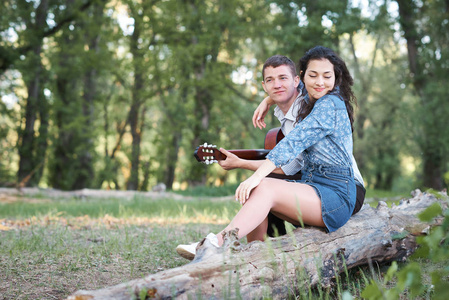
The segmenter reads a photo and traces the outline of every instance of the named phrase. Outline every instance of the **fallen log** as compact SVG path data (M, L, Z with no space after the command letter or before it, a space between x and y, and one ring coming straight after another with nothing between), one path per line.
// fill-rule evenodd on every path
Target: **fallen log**
M154 298L158 299L175 298L179 299L210 298L214 299L229 298L258 298L267 297L275 299L285 299L303 289L320 284L328 287L336 275L347 269L366 264L370 261L382 263L394 260L404 260L414 252L417 246L415 236L427 233L430 225L419 221L416 215L437 201L445 208L448 204L447 200L441 200L431 194L417 190L412 193L413 198L401 201L400 205L389 208L381 201L376 209L365 205L360 212L352 217L347 224L335 232L327 233L322 229L313 227L299 228L284 236L270 239L264 242L253 242L245 245L240 243L236 237L237 229L225 234L225 244L219 248L214 247L205 239L198 245L197 255L193 261L183 266L167 270L139 279L94 291L78 291L69 297L70 300L93 299L111 299ZM437 219L431 226L438 225Z

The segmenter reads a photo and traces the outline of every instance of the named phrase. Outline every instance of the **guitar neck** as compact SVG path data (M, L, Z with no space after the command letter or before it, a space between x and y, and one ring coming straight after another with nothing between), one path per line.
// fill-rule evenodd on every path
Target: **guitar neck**
M234 150L227 150L242 159L253 160L258 160L263 159L267 156L266 155L271 151L267 149L253 149L249 150L243 149L238 149ZM223 153L223 158L224 160L226 157Z
M266 156L275 145L279 141L283 138L282 131L281 133L280 128L275 128L270 130L265 139L265 149L245 149L227 150L242 159L251 160L260 160L265 159ZM226 155L219 151L216 145L204 143L204 145L201 145L195 150L194 155L198 162L209 164L222 160L226 160Z

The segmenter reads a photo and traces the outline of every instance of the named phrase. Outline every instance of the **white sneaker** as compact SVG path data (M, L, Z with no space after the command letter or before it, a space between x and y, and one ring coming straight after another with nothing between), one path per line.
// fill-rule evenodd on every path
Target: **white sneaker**
M177 253L184 258L188 259L189 260L193 260L196 254L196 249L199 243L200 242L198 242L187 245L178 245L176 248ZM206 238L213 246L218 247L219 247L218 242L218 240L215 234L211 233L209 233L206 237Z

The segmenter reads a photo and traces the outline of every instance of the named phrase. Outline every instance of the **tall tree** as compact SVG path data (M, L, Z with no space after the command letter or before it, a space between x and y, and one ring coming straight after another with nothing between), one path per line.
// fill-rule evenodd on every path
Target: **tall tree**
M9 27L8 30L17 33L17 41L8 38L0 43L0 71L4 72L9 69L17 69L21 73L27 89L27 94L23 106L23 123L18 128L18 141L17 145L19 157L18 180L19 184L37 185L41 179L45 164L48 143L49 117L49 107L48 100L44 94L44 88L49 85L47 75L48 71L44 65L43 60L45 54L43 50L45 38L52 37L68 24L78 17L77 13L81 12L89 8L94 1L77 1L75 12L67 12L64 8L65 1L51 1L47 0L35 1L7 0L2 3L2 20L8 20L2 23L2 32L6 23Z
M146 65L144 64L145 58L145 52L148 46L144 39L143 35L145 10L146 6L138 2L130 1L128 2L130 15L134 20L133 32L130 36L130 51L132 55L133 77L131 106L128 117L128 122L130 125L132 139L131 164L131 170L127 185L127 190L137 190L139 185L139 179L140 159L142 132L145 114L143 113L145 100L144 89L145 85Z
M397 125L399 119L401 103L405 95L403 90L396 88L402 84L403 77L400 76L403 64L400 49L395 45L393 36L394 32L391 28L395 20L389 16L387 4L371 3L371 6L367 7L371 12L370 18L366 18L353 14L352 17L356 19L351 21L350 17L345 19L353 24L362 23L361 30L357 32L348 30L347 34L342 36L342 55L348 57L347 63L350 68L354 70L355 91L357 96L357 107L354 137L355 141L354 154L359 168L364 176L365 181L372 187L378 189L391 190L401 170L400 159L403 138ZM396 63L386 65L388 60ZM348 28L350 24L344 27Z
M176 86L160 99L161 109L167 119L165 127L173 132L169 138L165 132L170 146L164 148L167 159L167 172L164 176L169 186L173 182L175 167L181 168L182 172L177 174L177 180L187 182L191 185L204 184L207 180L207 169L195 162L190 154L182 163L177 164L179 152L190 153L201 143L206 141L218 143L220 138L217 134L222 128L230 125L213 120L223 120L221 113L224 107L231 106L234 114L236 110L233 99L230 95L230 90L235 88L230 76L243 56L235 55L242 45L259 19L263 19L265 10L258 10L258 5L239 0L226 1L214 0L206 0L198 1L186 0L184 1L170 1L166 3L165 9L174 13L176 17L170 16L171 20L164 21L172 31L165 29L166 33L162 36L169 50L166 54L167 62L170 66L168 79L175 82ZM240 132L240 140L244 134Z
M97 82L99 76L98 71L99 66L105 67L103 61L107 60L108 54L104 42L100 45L102 30L105 19L104 8L105 2L98 2L83 14L80 14L79 20L62 30L62 34L56 37L55 41L58 46L52 56L51 60L56 79L54 114L57 128L57 136L53 143L54 151L50 167L50 183L56 188L73 190L92 186L95 181L94 177L95 139L96 133L94 129L95 111L95 101L98 97ZM77 8L75 1L69 1L65 8L69 11Z
M447 94L445 87L447 68L449 64L449 51L446 46L449 39L448 31L449 27L449 2L445 0L419 1L396 0L399 7L399 20L404 37L407 43L410 79L416 93L420 100L420 104L415 120L420 126L420 135L416 138L422 152L423 186L441 190L443 186L443 175L447 168L449 149L449 128L445 117L449 112L448 106L446 102Z
M46 21L49 11L49 0L44 0L40 2L35 11L31 10L32 5L19 2L18 5L26 5L31 16L34 11L35 18L30 17L25 19L25 24L27 29L24 33L23 38L29 42L29 50L26 55L26 63L21 67L28 94L26 103L24 119L25 121L24 127L19 132L18 150L20 159L19 163L18 178L19 184L30 185L37 185L42 174L47 146L48 138L48 105L43 92L45 81L45 70L41 62L42 46L43 46L42 33L46 26ZM38 134L36 134L37 120L38 122Z

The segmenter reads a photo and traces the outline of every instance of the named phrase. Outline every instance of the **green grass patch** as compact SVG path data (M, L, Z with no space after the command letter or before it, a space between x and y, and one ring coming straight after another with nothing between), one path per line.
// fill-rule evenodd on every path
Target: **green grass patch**
M232 217L239 208L239 204L234 201L220 201L196 200L182 201L170 199L162 199L154 200L143 197L137 196L130 200L110 199L63 199L33 203L27 202L25 197L23 201L18 201L11 203L0 203L0 218L13 218L15 219L28 218L35 216L53 215L58 214L67 217L89 216L93 218L100 218L107 215L117 218L142 217L150 218L155 217L167 218L178 217L191 218L200 215L216 216L220 218L228 219Z
M387 199L406 198L411 198L410 191L406 192L397 192L382 190L372 189L368 188L366 191L366 195L365 196L366 198L381 199Z
M175 193L186 196L194 196L201 197L199 196L216 197L229 196L234 195L235 192L239 184L238 182L237 184L227 185L216 187L205 186L201 186L191 187L185 190L183 190L175 191Z

